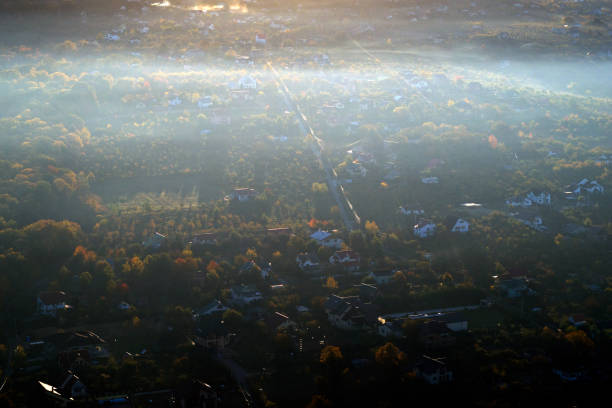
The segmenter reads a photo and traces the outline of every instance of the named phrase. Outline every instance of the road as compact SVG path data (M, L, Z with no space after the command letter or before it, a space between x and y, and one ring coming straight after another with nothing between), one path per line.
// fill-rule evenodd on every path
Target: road
M311 136L313 141L311 147L313 153L318 160L325 172L328 189L338 206L343 223L348 231L358 229L361 221L357 213L352 204L345 194L343 186L338 181L337 173L326 156L323 141L316 134L312 128L308 123L306 117L302 112L300 108L292 94L280 76L278 72L270 62L266 62L275 78L279 89L281 90L286 106L296 114L300 128L304 136Z
M243 396L245 403L247 407L254 407L255 403L248 389L248 381L247 383L248 374L245 369L236 362L228 357L224 356L219 350L216 355L216 359L227 368L230 372L233 378L236 382Z

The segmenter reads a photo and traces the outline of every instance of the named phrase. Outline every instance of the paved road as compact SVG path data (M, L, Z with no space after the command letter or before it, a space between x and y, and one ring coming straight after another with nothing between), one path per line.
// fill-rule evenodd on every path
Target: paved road
M309 135L313 138L311 148L325 172L328 190L336 202L340 212L341 217L347 230L351 231L358 228L360 223L360 218L347 197L342 186L339 182L335 170L325 155L324 143L316 134L312 128L308 123L306 117L302 112L288 88L272 64L268 61L267 65L271 70L282 93L285 103L290 110L294 111L297 117L300 128L305 137Z
M248 389L248 381L247 383L248 374L246 370L236 362L228 357L223 355L221 352L217 352L216 359L228 369L236 382L244 398L245 403L247 407L254 407L255 403Z

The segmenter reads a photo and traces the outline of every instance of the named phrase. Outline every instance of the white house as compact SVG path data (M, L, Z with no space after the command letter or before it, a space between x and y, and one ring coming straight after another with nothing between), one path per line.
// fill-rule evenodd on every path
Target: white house
M372 271L368 276L372 278L375 282L378 285L382 285L390 283L396 271L394 270L382 270L378 271Z
M469 231L469 222L461 218L458 218L451 230L453 232L459 232L464 233Z
M360 267L360 257L358 253L354 251L350 250L342 250L340 251L336 251L329 259L329 263L333 264L337 263L342 265L346 270L354 271L358 271Z
M319 229L319 230L312 234L311 234L310 238L315 240L319 245L331 248L341 249L344 242L341 238L334 237L330 232Z
M429 220L420 220L413 228L413 234L418 237L423 238L429 237L434 235L436 228L436 224Z
M229 309L218 300L215 300L200 309L197 313L198 316L203 316L210 315L216 313L220 313L224 312Z
M453 374L451 370L449 370L443 358L432 358L424 355L423 357L417 366L416 371L417 376L423 379L428 383L433 385L436 384L451 382L453 378Z
M248 75L247 75L239 79L238 84L240 89L251 89L255 90L257 87L257 82L252 76Z
M258 44L260 44L265 45L267 41L266 39L266 35L264 34L257 33L255 38L255 42Z
M177 96L176 97L168 101L168 104L171 106L177 106L181 104L182 104L182 100Z
M232 191L232 192L228 197L233 200L237 200L241 202L247 201L257 196L258 192L255 190L251 188L237 188Z
M298 267L302 270L307 270L320 267L320 263L319 258L314 254L298 254L296 258L296 263L297 261Z
M547 229L543 224L543 220L542 220L541 216L537 215L521 214L517 214L516 217L519 221L528 226L534 229L541 231Z
M37 309L40 314L55 316L58 310L62 310L66 309L70 307L66 302L66 293L62 291L48 291L40 293L37 299Z
M439 183L439 181L438 177L433 176L431 177L425 177L421 179L422 183L427 184L435 184Z
M211 96L206 96L202 98L197 102L198 107L202 109L207 108L213 105L212 99Z
M108 33L104 35L104 39L108 41L118 41L120 38L121 37L115 34Z
M533 192L529 192L526 197L527 198L533 203L540 205L550 205L551 203L551 193L541 192L537 194Z
M413 214L416 215L420 215L424 214L424 210L420 209L409 209L402 206L399 207L401 213L405 215L409 215Z

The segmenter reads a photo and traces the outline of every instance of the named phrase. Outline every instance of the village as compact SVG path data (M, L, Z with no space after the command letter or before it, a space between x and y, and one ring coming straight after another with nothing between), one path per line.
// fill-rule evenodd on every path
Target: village
M377 405L380 397L389 405L409 395L438 406L458 395L478 407L514 400L542 389L556 390L555 402L590 401L610 378L610 244L612 83L601 80L612 58L610 8L605 2L386 2L361 8L343 4L324 8L309 1L281 5L263 0L213 4L191 1L112 0L107 4L50 4L45 6L71 23L72 30L59 31L42 12L37 36L25 32L0 44L2 100L0 166L0 402L20 406L176 406L249 407ZM7 2L6 23L35 25Z

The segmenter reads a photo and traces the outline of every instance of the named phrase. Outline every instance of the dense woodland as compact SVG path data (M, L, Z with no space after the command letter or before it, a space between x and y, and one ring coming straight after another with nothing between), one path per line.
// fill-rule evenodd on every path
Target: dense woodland
M131 394L133 406L178 406L169 401L151 403L133 396L141 392L178 388L194 378L214 386L221 406L301 407L396 406L419 400L436 406L458 401L471 406L590 406L604 394L612 365L612 210L612 82L600 73L609 72L612 37L609 3L592 1L576 3L536 1L514 6L515 1L473 2L366 1L298 2L251 1L216 9L199 2L173 1L165 8L148 1L52 1L2 2L0 20L7 33L0 46L0 407L52 406L37 381L59 386L69 368L86 386L90 396ZM378 287L368 302L380 317L432 309L478 306L464 312L469 329L451 334L453 343L432 349L423 336L427 319L406 319L395 337L381 337L375 324L360 330L342 330L329 317L328 296L360 296L362 283ZM67 366L57 353L38 350L57 336L91 330L104 339L105 357ZM352 270L327 262L336 250L311 237L318 230L329 231L360 258ZM442 358L453 372L453 381L432 386L418 373L424 355ZM63 291L70 307L52 314L40 313L40 294ZM550 204L512 207L508 201L534 192L550 194ZM222 348L201 346L197 339L218 333L219 323L230 340ZM526 287L519 297L504 294L502 278L520 276ZM236 302L236 287L251 285L262 297L251 304ZM322 262L315 274L296 263L299 254L315 255ZM568 189L585 179L602 190L568 197ZM420 237L414 228L425 219L436 228L434 236ZM277 311L295 324L280 330L269 322ZM258 195L242 201L232 196L237 188L253 188ZM227 308L207 317L199 311L216 300ZM458 217L469 222L469 232L452 231ZM391 271L391 280L380 284L372 272ZM68 406L95 406L95 399L82 397ZM361 222L346 223L349 201ZM214 237L214 242L197 243L203 233Z

